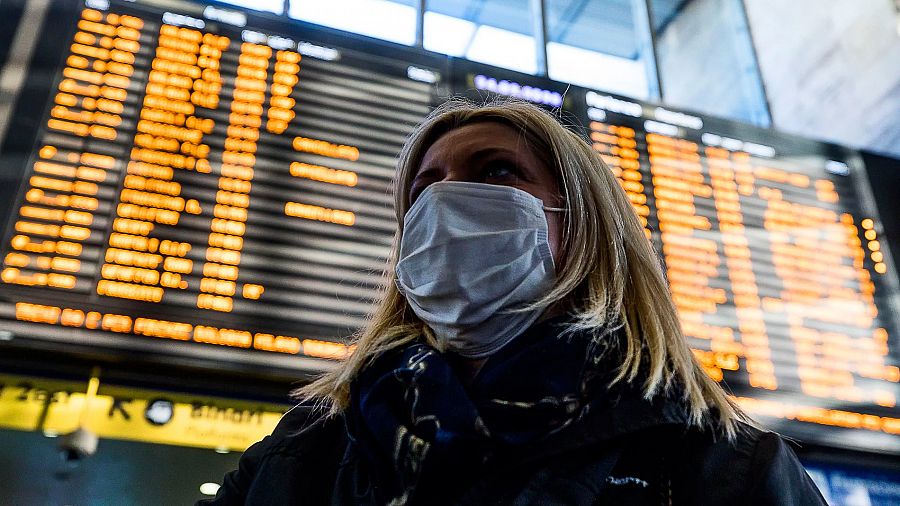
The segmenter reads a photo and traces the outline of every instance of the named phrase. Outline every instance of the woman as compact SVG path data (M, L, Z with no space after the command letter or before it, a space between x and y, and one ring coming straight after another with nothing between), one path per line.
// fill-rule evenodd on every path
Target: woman
M439 107L410 135L399 157L394 191L398 228L385 294L351 356L336 369L299 391L306 402L287 413L272 435L250 448L210 504L663 504L825 504L794 455L778 436L758 430L698 365L686 343L660 265L622 188L589 145L539 108L516 100L478 106L456 99Z

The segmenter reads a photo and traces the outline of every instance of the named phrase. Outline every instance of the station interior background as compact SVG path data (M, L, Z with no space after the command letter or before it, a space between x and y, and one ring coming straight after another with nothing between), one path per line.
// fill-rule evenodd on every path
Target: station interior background
M200 12L208 6L310 30L309 40L350 41L355 49L403 47L485 65L514 76L531 76L703 116L846 147L863 160L870 197L879 218L877 227L889 270L879 310L893 326L900 320L896 273L900 212L900 0L564 0L258 0L215 2L136 0L154 8ZM91 341L62 345L60 340L34 340L20 347L3 308L0 319L0 457L0 504L174 504L191 502L213 492L225 472L236 467L241 447L265 434L289 402L286 392L330 365L328 360L283 357L219 366L216 353L145 361L140 351L96 349ZM112 416L118 402L142 408L124 416L148 417L155 399L181 399L212 427L226 417L235 442L231 445L198 444L196 437L177 435L169 441L142 435L101 436L95 455L72 459L61 449L65 435L45 428L49 400L71 390L89 391L93 376L114 402L105 414ZM820 440L804 441L799 455L833 504L861 505L900 504L900 452ZM72 0L0 0L0 142L15 131L11 118L36 78L55 79L56 67L44 74L32 70L42 58L39 41L54 24L48 17L63 3L76 18L85 3ZM8 186L4 198L15 198L26 166L6 152L0 152L0 184ZM900 336L891 334L886 364L900 365ZM8 243L12 214L2 215L0 237ZM88 1L88 7L113 9L124 2ZM900 418L900 410L893 405L882 414ZM12 302L12 291L0 292L0 302ZM43 121L43 109L36 109L34 124ZM900 446L900 433L893 432L894 449Z

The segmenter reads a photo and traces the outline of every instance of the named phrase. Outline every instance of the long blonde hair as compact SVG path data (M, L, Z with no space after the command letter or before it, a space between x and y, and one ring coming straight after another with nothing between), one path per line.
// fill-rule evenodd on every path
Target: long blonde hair
M398 228L386 270L383 296L365 328L355 337L356 350L336 368L295 392L300 399L315 399L328 403L334 415L348 406L350 386L361 370L377 355L420 338L439 349L440 345L429 328L415 315L394 282L397 251L403 232L403 218L409 206L410 184L427 149L443 134L465 125L482 122L499 122L517 130L527 145L555 172L566 209L555 287L533 306L545 306L567 300L574 316L572 330L599 330L615 324L623 327L625 338L623 360L612 383L635 380L644 361L648 373L641 389L647 399L677 383L682 387L692 425L713 425L731 439L741 421L750 421L716 383L704 373L687 344L657 255L653 249L632 206L616 178L588 143L559 123L551 114L525 101L502 99L479 105L463 99L452 99L439 106L411 133L399 155L394 183L394 198Z

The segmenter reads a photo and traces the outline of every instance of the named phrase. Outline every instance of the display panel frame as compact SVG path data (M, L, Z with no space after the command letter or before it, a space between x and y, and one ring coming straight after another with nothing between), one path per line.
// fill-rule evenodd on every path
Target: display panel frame
M9 320L7 335L10 339L4 345L73 352L101 357L128 357L187 367L200 362L239 372L249 367L271 369L274 374L304 377L333 367L333 360L323 359L330 351L308 356L231 349L223 347L119 335L103 330L77 329L16 321L8 306L1 317ZM3 154L8 156L4 165L15 184L3 186L4 240L8 246L16 219L15 204L22 201L28 184L20 174L30 172L29 156L39 148L39 133L53 105L52 97L57 76L65 64L65 52L61 51L76 30L80 2L58 2L53 5L46 19L47 32L54 36L41 38L31 65L30 76L38 69L46 78L38 80L39 86L29 86L19 97L9 134L3 141ZM398 76L413 69L424 73L433 72L436 82L427 84L432 88L431 108L446 92L442 80L446 73L446 59L442 56L379 40L353 35L266 13L247 12L248 28L292 37L297 41L310 44L306 51L337 51L342 61L351 61L353 67L361 72L376 72L392 67ZM150 0L140 3L112 2L112 8L130 14L173 12L203 18L206 6L190 2L159 2ZM333 326L317 327L313 325L305 335L327 344L328 341L344 342L357 327L345 327L343 332L336 334ZM199 324L223 326L221 314L195 316L203 310L179 310L175 312ZM104 305L114 313L126 313L140 303L103 297ZM60 306L76 306L83 298L77 294L55 293L50 298ZM159 318L172 314L170 308L152 312L137 313ZM289 333L291 325L286 320L278 331ZM236 13L219 4L212 4L222 12ZM231 26L231 34L240 33L244 28ZM381 261L372 276L381 277ZM43 290L30 287L17 287L26 292ZM210 21L208 27L215 30L215 23ZM230 318L233 327L237 318Z
M325 47L331 46L366 57L437 69L443 76L433 95L437 99L453 92L481 100L487 93L477 91L475 76L481 75L499 82L505 80L549 92L534 101L554 110L563 122L586 139L591 139L591 122L598 119L587 115L590 106L588 97L610 97L605 103L625 107L630 103L641 108L635 121L650 120L660 107L684 122L702 120L705 130L713 130L721 138L734 139L764 147L777 144L781 154L799 159L817 157L841 162L852 177L852 192L865 216L877 217L865 179L864 167L855 151L838 145L820 142L645 102L457 59L450 59L416 49L358 36L349 35L262 13L246 13L253 28L276 34L297 34ZM288 355L194 343L119 335L108 331L71 328L15 321L15 315L6 308L0 315L7 329L0 347L22 347L59 352L61 357L73 353L162 364L186 370L199 366L227 370L236 374L251 370L256 374L267 371L274 375L303 377L333 367L335 362L310 356ZM17 105L12 127L1 152L16 157L3 164L4 177L7 181L20 179L18 168L28 172L29 153L39 148L38 133L52 105L50 99L55 79L37 79L38 85L24 89ZM821 443L887 453L900 452L900 439L892 435L757 415L770 427L787 435ZM72 31L78 11L76 3L56 2L48 18L51 35L40 40L32 68L46 69L42 75L55 75L62 66L64 54L52 49L65 46L67 32L59 22L68 15L73 21L67 30ZM876 293L881 307L889 310L890 359L898 363L896 270L888 257L888 271ZM10 190L16 185L0 185L0 204L9 219L3 239L3 248L9 244L12 224L15 220L15 203L20 201L26 185L24 180L13 195ZM786 398L753 389L730 373L725 373L726 384L736 396L746 396L761 400ZM180 11L202 17L203 5L178 1ZM125 312L134 303L104 299L104 303L115 313ZM78 294L55 294L51 299L74 306L82 301ZM354 329L349 329L342 335L327 335L327 329L310 335L318 339L340 341ZM865 413L885 417L896 416L896 409L872 407ZM147 2L143 4L128 4L131 10L159 4L174 10L173 2ZM218 314L194 320L210 326L222 325ZM647 226L658 236L660 223L651 219ZM162 318L172 314L164 308L151 315ZM841 411L845 407L829 401L827 409ZM502 91L493 84L487 84L482 90ZM6 298L9 291L0 286L0 296ZM847 412L860 406L850 404ZM43 107L39 116L32 113ZM607 109L607 117L616 117Z
M647 121L665 122L660 119L671 117L678 130L673 136L690 140L702 146L701 135L712 134L719 137L718 142L728 144L740 139L749 150L765 155L773 149L772 165L776 167L797 166L810 174L821 173L833 180L842 199L841 204L875 220L874 229L883 234L864 166L858 152L846 147L669 107L610 93L573 86L538 77L454 58L451 65L453 92L477 100L495 96L535 97L531 101L545 108L585 139L592 143L592 124L602 112L605 121L629 126L638 130L638 137L647 132L640 125ZM869 403L849 402L843 403L834 399L813 397L801 392L801 380L779 374L779 387L774 391L752 387L748 381L745 359L741 357L737 371L717 371L723 378L722 384L735 398L763 401L753 406L744 403L748 413L770 429L800 440L890 454L900 453L900 438L896 434L838 426L867 423L866 415L873 415L896 431L898 409ZM900 342L895 305L898 294L896 272L886 244L882 249L887 272L880 276L872 270L874 262L867 256L865 265L875 281L875 303L882 312L881 323L889 333L888 351L884 358L886 365L896 367L900 362ZM772 344L772 360L781 371L796 366L797 360L791 342L779 337ZM646 205L656 210L646 143L638 139L640 169L644 174ZM647 229L664 269L667 267L657 210L650 212ZM593 117L587 115L592 103L606 106ZM710 176L704 160L704 180L709 184ZM829 166L834 172L822 170L822 163L836 162ZM696 347L701 341L688 337L691 347ZM886 386L898 395L897 383ZM554 99L549 100L539 91L550 92ZM751 243L754 258L759 254L758 248ZM864 229L859 227L859 236L865 243ZM835 424L812 423L812 419ZM777 406L780 416L771 414ZM721 257L722 245L717 250Z

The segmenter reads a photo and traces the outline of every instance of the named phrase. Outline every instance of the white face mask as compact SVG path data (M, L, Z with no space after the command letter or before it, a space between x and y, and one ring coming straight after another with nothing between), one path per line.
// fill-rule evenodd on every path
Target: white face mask
M556 279L548 236L548 224L543 210L560 211L556 208L545 208L539 199L524 191L512 187L468 182L436 182L427 187L404 217L404 230L396 269L398 286L413 310L451 350L467 358L482 358L493 354L523 332L537 320L544 308L510 312L547 294Z

